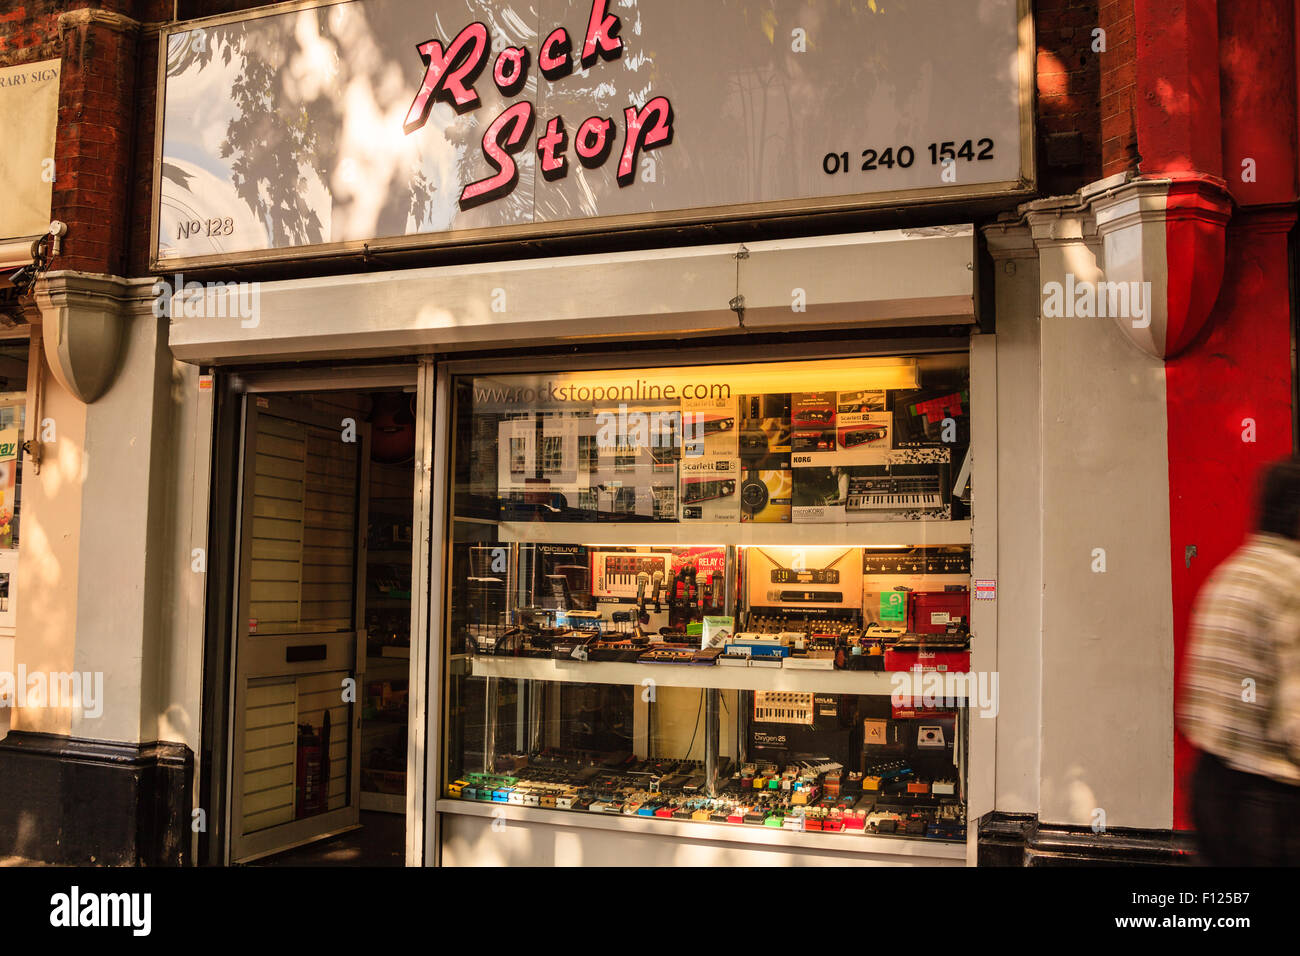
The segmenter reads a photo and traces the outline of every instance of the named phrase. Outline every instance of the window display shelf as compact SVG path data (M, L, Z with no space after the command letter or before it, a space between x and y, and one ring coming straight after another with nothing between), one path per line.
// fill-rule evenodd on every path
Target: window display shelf
M963 861L967 859L967 845L965 840L932 839L903 836L887 836L847 830L838 833L804 832L742 824L685 822L616 814L564 811L514 806L500 803L483 803L441 798L436 805L438 812L538 823L599 829L609 829L679 837L692 840L726 841L777 846L796 846L825 851Z
M535 544L586 542L602 542L611 546L680 546L683 540L710 545L811 547L832 546L905 547L967 545L971 543L971 520L937 520L931 521L865 522L848 524L724 523L630 522L503 522L497 527L501 543L523 542Z
M954 354L891 358L887 367L863 360L456 377L448 602L445 777L440 811L588 829L596 839L615 829L679 839L801 847L865 861L946 863L966 859L966 769L970 652L971 497L968 359ZM892 670L834 669L834 662Z
M890 672L751 667L699 666L684 664L658 664L568 661L538 658L476 656L470 659L472 676L560 682L637 685L650 678L659 686L740 690L834 693L888 696L898 687L901 694L907 689L898 682L907 677L911 685L908 696L923 696L927 690L924 674Z

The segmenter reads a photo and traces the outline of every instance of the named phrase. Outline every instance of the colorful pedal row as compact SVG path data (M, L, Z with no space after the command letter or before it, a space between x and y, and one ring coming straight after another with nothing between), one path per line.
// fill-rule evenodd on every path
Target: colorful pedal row
M955 805L924 811L877 809L869 796L820 794L816 786L787 790L784 795L770 784L780 778L766 779L762 788L751 785L748 796L744 792L713 798L700 796L690 797L639 790L618 794L598 794L586 788L551 783L537 784L517 777L472 773L449 784L449 795L458 799L523 806L720 824L761 826L786 830L922 836L938 839L964 839L965 827L960 808Z

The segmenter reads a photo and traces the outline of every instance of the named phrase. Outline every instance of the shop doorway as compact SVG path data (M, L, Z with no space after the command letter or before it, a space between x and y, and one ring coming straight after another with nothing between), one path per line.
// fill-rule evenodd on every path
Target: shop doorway
M405 856L410 712L415 422L415 386L252 393L244 394L233 609L233 644L227 798L229 863L284 862L296 850L306 863L364 865L385 863ZM330 837L338 852L309 851Z

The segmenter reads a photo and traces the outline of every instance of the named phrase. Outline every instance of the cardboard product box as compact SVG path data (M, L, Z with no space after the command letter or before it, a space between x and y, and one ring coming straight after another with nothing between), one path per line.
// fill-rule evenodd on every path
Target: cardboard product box
M790 404L792 429L834 429L837 413L837 394L833 392L805 392L792 394Z
M970 670L970 650L929 649L922 645L886 647L884 665L886 671L908 671L918 668L923 672L934 671L964 673Z
M912 593L909 610L909 630L915 633L945 634L950 624L956 624L969 628L970 618L970 592L964 591L924 591Z
M698 458L683 457L679 466L680 482L678 499L682 521L735 522L739 520L741 476L739 459L733 458L716 458L706 456Z
M908 624L909 592L890 590L864 590L863 595L863 626L872 624L889 631L903 632Z
M757 469L788 468L791 449L791 396L788 392L772 394L740 396L740 431L738 435L738 454L744 467Z
M683 399L681 405L680 452L682 459L737 459L739 454L740 419L738 398Z
M838 464L853 464L855 453L891 448L892 420L887 412L868 412L864 413L845 413L839 416L836 429ZM870 458L875 456L862 456Z
M891 461L892 421L888 412L837 413L834 427L824 429L794 428L791 440L791 463L793 467L834 468L887 464Z
M964 384L931 388L890 392L892 422L895 432L894 447L900 448L968 446L970 440L969 419L969 390ZM945 422L950 419L951 423L945 432Z
M846 469L831 467L793 467L792 472L792 522L797 523L824 523L843 522L845 518L845 504L847 499L848 473Z
M822 429L802 429L797 427L792 430L791 441L792 454L811 453L824 453L835 452L837 445L837 435L834 427Z
M887 410L887 393L883 390L857 390L859 391L838 392L837 397L837 413L853 413L882 412Z
M845 546L821 546L801 548L763 546L746 549L745 575L749 606L818 609L860 608L861 604L862 574L860 548Z
M730 640L735 631L735 619L731 616L704 616L703 621L701 645L702 649L721 648Z
M914 465L859 466L846 469L847 477L843 520L847 522L881 522L952 519L950 464L918 464Z
M792 503L793 483L792 472L787 468L764 470L752 469L744 471L740 488L741 522L792 522Z

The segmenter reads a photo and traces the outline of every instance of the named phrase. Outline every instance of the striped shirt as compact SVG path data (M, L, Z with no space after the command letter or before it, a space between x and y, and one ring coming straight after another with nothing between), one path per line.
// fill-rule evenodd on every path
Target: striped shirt
M1255 534L1212 574L1196 600L1178 716L1180 728L1194 745L1222 759L1231 768L1300 786L1300 542L1272 534Z

